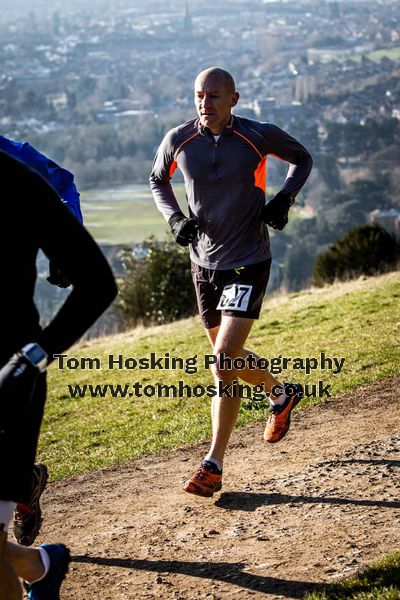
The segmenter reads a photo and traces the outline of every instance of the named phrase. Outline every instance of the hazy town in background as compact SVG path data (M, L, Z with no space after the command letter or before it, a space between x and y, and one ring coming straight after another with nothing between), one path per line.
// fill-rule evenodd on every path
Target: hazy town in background
M316 164L311 179L299 197L298 208L287 231L272 235L274 262L272 287L284 284L289 289L299 289L308 281L316 254L354 226L368 221L382 223L394 232L400 232L399 197L400 169L398 144L400 120L399 82L400 66L399 16L397 0L296 0L279 1L259 0L172 1L62 2L49 3L41 0L0 2L0 133L15 139L28 141L74 172L80 190L97 190L127 184L142 184L149 211L155 211L146 185L154 152L167 129L194 116L192 85L195 74L213 64L227 69L234 74L241 97L236 113L250 118L272 121L300 139L311 150ZM271 195L278 187L287 166L272 158L268 165L268 190ZM106 248L115 265L118 245ZM90 210L84 216L90 229ZM43 297L50 297L43 282Z

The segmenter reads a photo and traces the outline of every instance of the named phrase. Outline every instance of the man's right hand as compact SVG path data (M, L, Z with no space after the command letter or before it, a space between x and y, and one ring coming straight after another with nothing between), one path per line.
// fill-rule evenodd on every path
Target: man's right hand
M168 222L170 226L176 242L182 246L188 246L195 238L199 229L199 226L197 222L194 218L188 218L181 212L177 210L170 218Z

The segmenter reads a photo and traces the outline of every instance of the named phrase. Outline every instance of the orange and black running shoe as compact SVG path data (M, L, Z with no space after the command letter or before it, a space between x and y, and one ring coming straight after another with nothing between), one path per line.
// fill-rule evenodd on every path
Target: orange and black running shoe
M200 466L196 471L185 483L183 488L186 492L205 497L212 497L215 492L221 490L222 486L222 470L219 470L215 464L209 461L203 461Z
M304 392L303 388L300 384L290 383L285 383L284 387L287 397L283 405L273 405L270 409L270 416L267 422L264 433L264 441L271 443L275 443L281 440L286 434L290 426L291 412L304 396Z

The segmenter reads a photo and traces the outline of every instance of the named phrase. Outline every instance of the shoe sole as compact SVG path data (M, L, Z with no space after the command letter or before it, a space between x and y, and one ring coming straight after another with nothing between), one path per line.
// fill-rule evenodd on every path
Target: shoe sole
M191 494L200 496L205 497L212 497L214 493L219 492L222 488L222 482L219 483L212 492L204 492L203 488L201 488L191 481L188 485L183 488L184 491Z
M39 477L38 486L39 490L38 497L38 501L40 504L40 499L46 487L48 480L49 475L46 465L39 463L37 465L39 468ZM14 535L18 543L19 544L28 547L32 545L40 532L43 521L41 509L39 503L39 508L40 514L39 521L34 537L30 537L26 539L22 536L19 540L14 527Z
M300 388L298 393L296 393L293 403L289 411L289 413L285 429L283 431L278 439L272 440L267 440L264 436L264 440L268 443L277 443L283 439L287 433L290 427L291 419L291 414L293 410L300 402L304 397L304 387L299 384L297 384Z

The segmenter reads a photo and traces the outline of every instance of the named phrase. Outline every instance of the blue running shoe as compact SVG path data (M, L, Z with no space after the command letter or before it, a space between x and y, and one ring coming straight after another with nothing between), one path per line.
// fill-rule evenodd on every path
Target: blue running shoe
M70 553L68 548L62 544L43 544L41 547L45 549L49 556L50 560L50 567L48 573L42 580L27 586L28 600L60 600L59 594L61 585L67 573L70 560Z

